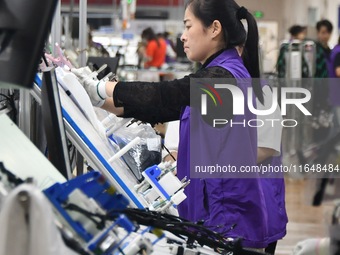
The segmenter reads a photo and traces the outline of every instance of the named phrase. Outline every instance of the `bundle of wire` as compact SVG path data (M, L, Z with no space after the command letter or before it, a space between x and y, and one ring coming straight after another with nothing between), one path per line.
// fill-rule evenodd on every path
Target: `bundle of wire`
M16 106L16 102L19 98L19 94L16 90L15 92L7 91L8 94L0 93L0 111L8 107L9 111L7 114L11 119L13 122L17 124L17 113L18 111ZM4 91L2 90L0 89L0 91Z
M106 221L114 221L119 214L124 214L131 220L138 224L168 231L186 241L187 247L195 247L195 242L201 246L207 246L213 249L220 254L249 255L263 255L264 253L242 247L242 239L228 240L222 235L209 229L201 223L194 223L176 216L157 212L146 209L139 209L129 208L122 210L111 210L107 215L103 215L95 213L91 213L80 207L74 204L67 204L64 208L67 210L71 210L76 211L85 215L92 221L97 223L97 227L103 227Z

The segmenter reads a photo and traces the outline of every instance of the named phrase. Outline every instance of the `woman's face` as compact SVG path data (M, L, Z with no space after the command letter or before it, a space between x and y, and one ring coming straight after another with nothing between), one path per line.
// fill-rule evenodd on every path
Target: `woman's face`
M185 28L183 33L181 37L181 41L183 42L184 50L189 60L204 63L211 55L215 53L215 44L212 39L211 32L211 28L205 28L202 23L199 19L195 17L191 10L190 5L185 11L184 18L184 22Z

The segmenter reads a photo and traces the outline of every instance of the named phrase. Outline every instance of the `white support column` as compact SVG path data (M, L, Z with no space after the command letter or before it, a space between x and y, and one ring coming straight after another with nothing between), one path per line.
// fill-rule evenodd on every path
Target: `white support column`
M57 4L56 10L54 16L51 32L51 43L52 53L54 56L55 52L55 45L57 42L60 46L61 44L61 0L59 0Z
M86 65L86 56L87 40L88 36L87 27L87 0L80 0L79 3L79 47L80 51L78 59L78 63L80 67L82 67Z
M18 121L18 125L22 132L30 139L31 139L31 105L32 103L31 98L30 91L26 89L20 89L19 106Z

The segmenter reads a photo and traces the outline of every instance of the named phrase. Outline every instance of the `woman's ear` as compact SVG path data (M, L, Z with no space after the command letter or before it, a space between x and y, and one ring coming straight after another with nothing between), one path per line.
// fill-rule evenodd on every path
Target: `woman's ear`
M222 34L222 26L220 22L221 21L215 20L214 20L211 26L212 30L212 38L216 38L218 36Z

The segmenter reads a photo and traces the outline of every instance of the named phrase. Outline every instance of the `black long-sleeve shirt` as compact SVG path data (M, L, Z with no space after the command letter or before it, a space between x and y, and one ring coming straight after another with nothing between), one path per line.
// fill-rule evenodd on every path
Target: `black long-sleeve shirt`
M116 107L124 107L124 115L121 117L131 117L154 124L176 120L180 119L180 114L183 107L190 105L190 78L234 78L232 74L227 70L221 67L211 67L205 68L220 52L208 59L201 69L194 74L191 74L181 79L176 79L172 81L152 82L118 82L115 88L113 95L114 103ZM232 100L228 100L230 104L228 108L232 113Z

